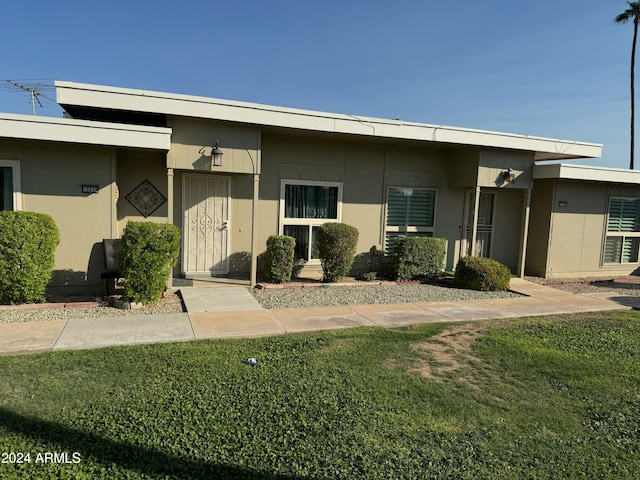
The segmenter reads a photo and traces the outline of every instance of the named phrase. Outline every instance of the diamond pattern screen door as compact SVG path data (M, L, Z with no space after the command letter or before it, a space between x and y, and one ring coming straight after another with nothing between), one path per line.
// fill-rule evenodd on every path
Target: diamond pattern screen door
M229 224L230 178L224 177L201 175L183 175L183 206L184 210L183 239L184 273L192 273L218 275L228 274Z

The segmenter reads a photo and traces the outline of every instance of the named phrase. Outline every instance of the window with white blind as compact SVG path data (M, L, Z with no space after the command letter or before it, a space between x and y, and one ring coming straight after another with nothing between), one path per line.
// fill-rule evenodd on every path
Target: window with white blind
M423 236L430 237L434 235L436 190L431 189L400 187L389 187L387 193L387 213L385 233L385 252L389 254L393 253L394 241L398 236Z
M20 165L19 161L0 160L0 211L7 210L21 210L20 199Z
M282 180L281 189L280 216L280 234L294 237L296 241L295 250L295 259L320 263L316 240L317 231L320 225L329 222L339 222L341 215L342 191L342 183L334 182L317 182L293 180Z
M637 263L640 244L640 198L624 198L614 197L610 199L609 208L609 212L607 220L607 230L603 255L603 263Z

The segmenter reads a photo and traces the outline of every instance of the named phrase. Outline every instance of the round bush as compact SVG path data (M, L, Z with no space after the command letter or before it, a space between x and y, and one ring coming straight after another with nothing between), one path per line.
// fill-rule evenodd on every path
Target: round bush
M400 236L395 239L395 250L396 254L393 261L393 269L395 277L400 280L409 280L417 278L427 278L434 277L443 272L446 249L446 242L444 239L435 237L417 237Z
M350 225L342 223L325 223L318 228L317 237L318 250L322 265L324 282L336 282L345 277L350 270L355 257L358 238L358 230L354 227Z
M59 233L56 225L51 216L42 213L19 211L0 211L0 303L7 304L40 302L44 301L45 289L50 279L54 264L54 255L55 249L59 242Z
M172 268L176 264L180 248L180 229L173 224L160 224L149 222L129 222L123 231L120 259L120 267L125 280L123 298L128 301L139 302L145 304L156 302L161 296L164 290Z
M455 270L455 283L458 287L476 290L487 291L505 291L509 289L511 273L508 267L492 259L477 257L467 256L459 259L458 263Z
M267 249L264 257L265 261L265 274L268 279L275 283L281 283L290 281L292 274L294 263L295 240L293 237L281 235L271 235L266 241Z

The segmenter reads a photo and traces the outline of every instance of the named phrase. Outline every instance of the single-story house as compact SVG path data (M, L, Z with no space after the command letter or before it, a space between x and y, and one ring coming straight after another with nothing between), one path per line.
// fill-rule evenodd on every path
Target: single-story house
M459 257L468 254L491 257L507 265L515 274L574 275L632 271L638 266L637 239L632 235L590 233L579 256L575 252L577 229L557 226L570 211L587 217L574 223L592 221L598 215L602 232L614 207L628 212L627 199L640 195L640 184L620 182L623 172L597 180L565 178L568 166L542 165L549 161L600 157L602 145L523 135L312 111L219 99L56 81L57 100L66 112L64 119L0 114L0 209L23 209L51 214L60 229L61 242L56 251L56 265L50 289L70 291L98 291L103 264L102 239L119 237L129 220L173 223L182 229L182 252L173 276L232 276L256 283L258 259L270 234L287 234L296 238L296 256L306 263L302 273L314 275L321 271L315 241L317 227L328 220L351 224L359 230L358 253L367 253L373 247L387 251L397 235L439 236L447 240L446 269L453 269ZM624 252L614 269L609 262L619 244ZM585 210L580 198L589 200L595 210ZM360 261L353 267L363 273L368 268ZM595 190L604 203L595 207Z

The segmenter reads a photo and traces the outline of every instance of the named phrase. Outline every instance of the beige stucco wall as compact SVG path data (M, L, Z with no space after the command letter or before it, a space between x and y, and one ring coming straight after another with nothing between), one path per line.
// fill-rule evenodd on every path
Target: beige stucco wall
M478 171L478 185L481 187L496 187L510 189L527 189L531 181L532 168L534 161L533 152L521 152L505 150L485 149L480 152ZM515 176L514 182L508 183L504 182L502 173L509 168L512 169Z
M580 276L584 274L595 274L602 270L601 263L601 256L604 224L607 208L607 186L598 184L577 182L557 182L555 187L551 218L549 251L547 265L547 276L551 277L566 276ZM557 204L561 201L567 201L567 207L562 209Z
M175 169L222 173L247 173L260 172L260 129L256 127L236 125L224 122L178 117L171 117L168 122L168 126L172 128L171 146L167 159L167 166ZM217 141L223 154L221 167L211 167L211 150Z
M531 200L531 207L527 242L526 263L525 274L544 277L546 272L548 255L549 241L549 235L551 220L551 211L553 202L554 188L553 182L549 180L535 180Z
M115 176L115 149L102 147L31 141L0 141L0 159L19 161L21 170L22 210L51 214L59 230L61 240L55 252L55 265L50 290L54 293L64 290L68 292L99 291L100 280L99 276L104 267L102 239L112 237L114 233L111 219L114 212ZM81 190L82 185L98 185L100 189L97 194L84 194Z
M448 165L449 185L453 188L468 188L475 187L477 183L479 159L480 153L479 148L463 147L458 148L453 148L448 151Z
M166 198L168 198L168 185L166 165L166 155L162 152L152 152L140 150L119 150L117 156L117 173L116 180L119 193L117 203L117 237L121 236L124 229L129 221L149 221L161 223L166 223L168 218L168 200L154 212L146 218L125 198L143 181L147 180Z
M505 265L514 273L518 273L518 262L521 245L523 221L523 204L525 200L524 196L525 190L513 189L499 189L496 193L495 202L493 236L492 253L492 258Z

